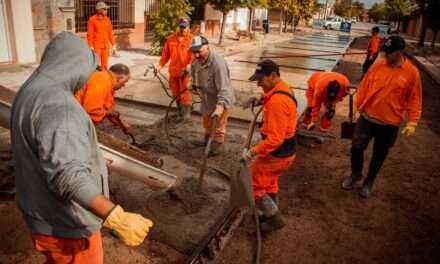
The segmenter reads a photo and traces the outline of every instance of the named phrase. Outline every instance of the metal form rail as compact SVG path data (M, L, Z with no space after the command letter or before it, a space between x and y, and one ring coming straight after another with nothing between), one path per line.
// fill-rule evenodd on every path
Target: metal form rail
M113 171L117 172L122 176L142 182L154 190L166 190L174 186L177 181L177 176L127 156L104 145L100 144L100 148L105 158L110 161L109 168ZM10 129L10 124L11 104L0 100L0 126Z

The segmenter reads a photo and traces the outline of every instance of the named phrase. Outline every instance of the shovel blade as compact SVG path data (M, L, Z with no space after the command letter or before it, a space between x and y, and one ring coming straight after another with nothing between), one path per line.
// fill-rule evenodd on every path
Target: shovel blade
M346 139L352 139L353 137L356 124L357 123L351 122L343 122L341 125L341 138Z
M252 208L254 205L254 200L252 186L252 178L250 170L248 165L245 161L241 161L239 170L232 176L231 181L231 185L230 204L232 208Z

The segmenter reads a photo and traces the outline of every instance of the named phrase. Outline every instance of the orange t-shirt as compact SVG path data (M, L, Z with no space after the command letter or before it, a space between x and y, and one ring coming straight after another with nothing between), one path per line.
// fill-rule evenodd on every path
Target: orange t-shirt
M347 95L349 82L348 78L342 74L335 72L314 72L308 81L308 88L306 92L306 96L308 104L308 107L312 107L312 119L315 123L319 114L320 108L322 104L328 104L327 93L327 89L329 82L336 80L340 85L341 88L333 104L339 102Z
M180 42L178 32L173 33L167 40L164 46L160 63L163 67L170 59L169 72L171 77L180 77L183 69L187 67L191 63L193 58L192 54L189 49L191 44L192 36L191 32L187 30L184 35L182 40Z
M94 72L91 77L85 86L75 93L75 97L89 115L94 123L100 123L106 116L107 112L114 111L115 107L114 97L113 78L110 72L106 71Z
M89 18L87 28L87 37L88 43L91 48L98 49L106 49L110 48L110 44L114 45L115 41L114 40L111 21L109 17L96 14Z
M371 67L361 82L357 90L355 101L355 105L360 113L364 112L369 116L386 124L398 126L402 122L405 112L408 114L408 120L412 122L418 122L421 116L422 94L422 89L420 75L418 69L406 59L403 64L392 68L387 64L385 59L381 58Z
M371 37L368 44L368 50L367 48L368 55L373 55L379 52L380 47L380 43L381 41L378 35L376 34Z
M286 82L280 81L273 89L264 95L263 112L263 124L260 130L262 134L266 135L266 138L253 148L252 152L262 157L266 156L277 149L281 145L282 145L285 139L291 138L295 135L296 127L297 107L291 98L283 94L273 94L277 91L283 91L292 94L291 90Z

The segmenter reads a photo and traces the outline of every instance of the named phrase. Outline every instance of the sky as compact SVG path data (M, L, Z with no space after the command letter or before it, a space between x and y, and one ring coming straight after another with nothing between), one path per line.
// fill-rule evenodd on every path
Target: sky
M385 2L382 0L359 0L359 1L364 3L366 8L370 8L374 3L379 2ZM323 3L325 4L326 0L318 0L318 2ZM329 3L332 3L336 0L329 0Z

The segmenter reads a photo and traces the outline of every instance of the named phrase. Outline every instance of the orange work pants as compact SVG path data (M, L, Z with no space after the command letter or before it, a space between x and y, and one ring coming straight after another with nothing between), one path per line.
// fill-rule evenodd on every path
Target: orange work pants
M103 250L102 245L101 232L99 231L87 238L80 239L66 238L37 234L32 234L32 239L35 249L46 256L46 260L45 264L103 264Z
M169 82L170 88L172 92L173 97L177 96L183 90L188 88L190 78L188 76L186 77L170 77ZM182 105L189 106L192 104L192 94L190 90L187 90L184 92L176 99L177 103Z
M266 194L273 193L278 193L279 187L278 183L278 179L282 174L292 164L296 157L296 154L290 157L282 158L275 157L270 155L265 157L259 157L251 163L250 167L252 175L252 184L254 195L254 200L261 198Z
M109 53L109 49L107 48L103 48L101 49L95 49L95 52L98 57L100 61L100 65L103 71L108 69Z
M224 143L225 139L226 128L229 114L228 111L224 111L222 115L220 117L217 122L215 131L214 140L218 143ZM213 124L213 122L210 114L203 116L203 124L205 135L209 135Z

